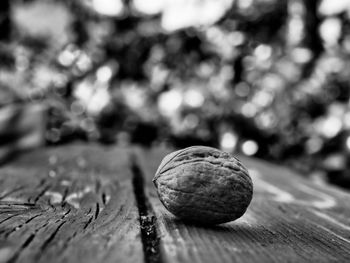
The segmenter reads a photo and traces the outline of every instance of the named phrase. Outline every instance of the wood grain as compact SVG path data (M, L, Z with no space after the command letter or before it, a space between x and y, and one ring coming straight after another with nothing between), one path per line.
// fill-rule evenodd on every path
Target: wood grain
M161 240L160 245L161 255L163 262L291 262L350 262L350 195L331 186L316 185L297 174L285 168L249 158L239 157L249 169L254 185L254 194L252 202L245 215L236 221L209 228L186 224L169 213L160 202L151 181L161 160L168 151L164 149L143 150L137 149L137 153L139 162L145 174L147 188L147 194L157 218L157 226Z
M132 184L132 176L129 159L130 155L128 149L74 145L56 149L40 150L30 153L0 169L0 262L144 262L143 248L140 233L139 214Z

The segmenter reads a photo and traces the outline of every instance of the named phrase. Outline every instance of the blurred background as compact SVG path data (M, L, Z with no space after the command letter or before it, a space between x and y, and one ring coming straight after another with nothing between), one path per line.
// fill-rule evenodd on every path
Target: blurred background
M340 0L127 0L0 0L0 161L5 162L22 150L40 146L58 145L80 141L122 145L139 144L149 148L158 145L180 147L202 144L217 147L229 152L252 156L286 165L320 183L329 182L350 189L350 73L350 0Z

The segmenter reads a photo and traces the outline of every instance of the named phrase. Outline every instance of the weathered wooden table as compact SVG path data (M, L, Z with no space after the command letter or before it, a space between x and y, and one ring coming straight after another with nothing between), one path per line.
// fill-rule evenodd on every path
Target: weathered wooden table
M329 186L316 185L283 168L259 161L241 157L242 161L249 167L254 183L254 196L252 202L245 215L236 221L214 227L203 227L185 224L168 213L158 200L151 179L161 159L167 151L163 149L148 150L137 148L126 148L74 145L54 149L40 150L26 154L9 164L0 168L0 262L221 262L350 262L350 194L341 191Z

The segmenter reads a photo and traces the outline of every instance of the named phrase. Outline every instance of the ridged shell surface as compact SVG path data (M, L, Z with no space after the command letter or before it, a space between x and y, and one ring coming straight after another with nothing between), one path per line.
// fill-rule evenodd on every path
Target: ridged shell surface
M214 148L202 146L193 146L169 154L163 159L154 177L153 181L157 189L158 195L164 206L174 215L184 220L207 225L218 224L236 220L244 214L251 201L253 193L253 184L247 170L239 160L227 153Z

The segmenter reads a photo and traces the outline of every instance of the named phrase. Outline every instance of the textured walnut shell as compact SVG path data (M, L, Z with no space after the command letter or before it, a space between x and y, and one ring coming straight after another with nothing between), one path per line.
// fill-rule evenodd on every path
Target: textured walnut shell
M167 209L176 216L184 220L190 221L201 224L218 224L232 221L242 216L245 212L252 199L253 189L252 181L247 170L237 158L233 157L227 153L214 148L201 146L194 146L171 153L164 157L155 175L153 181L157 189L160 200Z

